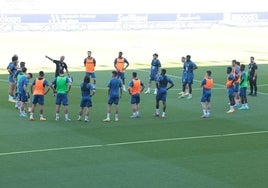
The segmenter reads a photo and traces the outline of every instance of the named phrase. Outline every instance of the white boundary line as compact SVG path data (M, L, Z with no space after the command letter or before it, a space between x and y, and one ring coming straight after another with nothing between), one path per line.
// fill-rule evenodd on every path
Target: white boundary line
M62 147L56 148L41 149L33 150L18 151L10 152L0 153L0 156L17 155L22 154L35 153L48 152L53 151L70 150L81 149L96 148L114 146L132 145L137 144L153 143L164 142L172 141L189 140L199 139L214 138L226 137L237 136L248 135L259 134L263 134L268 133L268 129L267 131L243 132L237 133L222 134L210 135L198 136L184 137L170 138L162 139L144 140L138 141L122 142L106 144L87 145L83 146Z

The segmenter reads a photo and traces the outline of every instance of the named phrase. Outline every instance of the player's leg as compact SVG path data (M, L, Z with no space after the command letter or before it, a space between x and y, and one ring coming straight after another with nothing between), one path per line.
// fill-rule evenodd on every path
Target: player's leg
M189 91L189 95L188 95L187 99L191 99L192 97L192 83L191 80L188 84Z
M46 121L46 119L43 114L44 114L44 104L40 103L42 104L39 104L39 109L40 121Z
M38 102L38 96L37 95L33 95L32 104L30 115L29 120L33 121L34 119L34 117L33 117L37 102Z
M119 96L114 98L115 112L115 121L119 121Z
M87 122L89 121L90 109L92 107L92 103L91 99L88 99L86 104L85 111L85 117L84 121Z
M62 95L61 94L57 94L56 97L56 103L55 112L56 116L55 114L55 120L58 121L59 119L60 108L62 101Z
M71 121L70 117L69 119L68 108L68 98L67 94L64 94L63 97L63 101L64 111L65 121Z
M204 114L200 117L205 118L207 117L207 111L206 96L204 90L203 92L200 102L201 100L201 106L203 113Z
M253 81L253 77L251 76L250 75L249 80L250 90L249 95L253 95L253 88L254 86Z
M140 94L137 94L136 99L136 116L139 117L139 108L140 98Z
M232 89L230 89L228 90L229 98L230 105L229 109L230 107L229 111L226 112L228 113L232 113L236 110L234 110L235 100L234 93Z
M81 121L82 116L84 108L85 107L80 106L78 114L78 119L76 120Z
M80 106L78 114L78 119L76 120L80 121L81 121L81 120L83 113L84 107L86 106L85 103L85 99L82 97L80 101Z
M158 117L159 115L159 105L161 97L160 94L157 94L156 97L156 101L155 112L154 116Z
M165 118L166 116L166 105L167 93L163 93L161 97L162 103L163 105L162 118Z
M91 107L87 106L85 108L85 117L84 121L87 122L89 121L89 118L90 108Z
M180 98L184 98L185 96L186 85L188 84L186 79L183 79L182 90L181 96L177 97Z
M132 115L129 117L133 118L136 118L136 100L135 95L131 95L131 102L130 100L132 111Z
M27 117L27 114L25 112L25 104L28 100L28 98L25 92L22 92L20 95L20 116L23 117Z
M257 96L257 78L256 76L253 80L253 87L254 91L253 95L256 96Z
M149 94L151 89L151 84L153 79L152 76L150 76L148 84L148 87L146 91L145 90L145 94Z
M122 72L120 74L121 81L122 80L123 90L124 92L128 91L126 90L125 79L125 74L126 73Z

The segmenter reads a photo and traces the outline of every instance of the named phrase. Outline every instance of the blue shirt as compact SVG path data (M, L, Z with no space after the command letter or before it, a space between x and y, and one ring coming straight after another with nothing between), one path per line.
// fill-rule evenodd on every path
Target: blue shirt
M191 61L187 61L186 63L185 61L184 67L182 68L184 68L186 73L189 74L193 74L194 69L198 68L197 67L195 63Z
M159 90L157 90L161 93L163 93L167 91L167 87L168 83L173 84L173 81L170 79L171 78L165 75L161 75L157 78L157 82L159 86Z
M81 92L82 97L91 97L90 92L94 90L95 90L95 88L92 84L88 83L82 83L80 84Z
M157 59L153 59L151 63L151 74L157 74L158 73L161 66L161 64L159 60Z
M11 75L15 75L16 71L17 71L15 67L15 64L12 62L11 61L7 67L7 69L8 69L12 72L8 73Z
M24 86L26 86L27 88L27 86L29 82L29 81L26 75L22 77L19 81L18 90L19 88L19 93L25 92L24 91Z
M118 96L120 95L119 90L122 86L121 80L117 78L113 78L109 81L108 85L109 91L110 89L109 95L112 96Z

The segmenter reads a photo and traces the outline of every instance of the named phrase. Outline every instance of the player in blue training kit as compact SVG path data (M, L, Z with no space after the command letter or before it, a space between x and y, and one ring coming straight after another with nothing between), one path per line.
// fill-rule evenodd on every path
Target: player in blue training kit
M84 108L86 109L85 116L85 117L84 121L87 122L89 121L89 117L90 109L92 106L92 102L91 98L95 93L95 86L91 84L90 83L90 77L85 75L83 83L80 84L81 91L81 95L82 97L80 102L80 106L79 115L77 120L80 121L83 113Z
M118 112L119 112L118 106L119 104L119 100L122 96L122 83L120 79L118 78L117 77L117 73L116 71L112 71L112 78L109 82L108 85L108 100L107 111L107 115L106 119L102 120L105 122L109 122L110 121L111 109L112 104L116 105L115 106L115 121L119 121L119 116Z
M194 78L194 70L198 68L196 64L195 63L191 61L191 57L192 56L188 55L186 57L186 63L185 61L184 65L183 69L184 67L186 74L185 72L185 76L182 81L183 83L183 87L182 96L181 94L180 98L184 98L185 96L185 92L187 84L188 84L189 90L189 97L188 95L187 99L191 99L192 97L192 86Z
M19 56L15 55L12 57L12 61L8 64L7 69L9 73L8 79L10 86L9 84L9 88L8 95L9 93L8 100L8 101L13 102L15 102L15 97L14 95L16 84L14 77L18 67L18 57Z
M153 55L153 59L151 63L151 65L150 76L147 90L144 92L147 94L149 94L151 89L151 85L152 81L155 81L155 83L160 72L161 64L161 63L158 58L158 54L156 53L154 54ZM155 95L157 92L157 87L154 92Z
M169 77L165 75L166 73L166 69L162 69L161 71L161 75L157 78L156 84L158 91L157 89L156 100L156 107L155 114L154 114L157 118L159 115L159 104L160 100L162 101L163 105L162 117L164 118L165 117L166 105L167 91L174 86L173 82ZM170 85L171 86L167 87L169 83Z
M20 103L20 116L23 117L27 117L27 115L24 110L25 102L26 104L29 100L29 94L27 90L27 86L29 83L29 81L32 77L32 73L28 73L28 74L23 76L19 81L18 90L18 96Z

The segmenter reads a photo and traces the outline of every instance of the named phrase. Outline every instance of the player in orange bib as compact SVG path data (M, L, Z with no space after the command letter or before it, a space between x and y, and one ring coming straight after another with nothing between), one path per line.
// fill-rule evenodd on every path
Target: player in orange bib
M240 62L236 61L237 60L232 60L232 72L234 76L235 80L234 81L234 87L235 103L235 107L239 106L240 102L239 91L239 86L241 73L240 68Z
M30 121L33 121L34 119L33 115L37 102L39 105L40 121L44 121L47 119L43 117L44 94L45 96L48 92L50 88L49 82L44 78L44 74L45 75L43 71L41 71L40 70L39 75L33 82L31 86L31 92L33 95L31 112L30 113Z
M119 52L118 59L117 57L114 61L114 66L117 72L117 78L120 78L122 81L123 87L123 91L127 92L126 91L125 80L125 73L124 73L128 66L129 66L129 61L128 63L127 59L122 56L124 54L121 52ZM126 63L126 67L125 65Z
M202 118L206 118L210 116L211 102L211 90L213 86L214 83L212 78L211 75L212 73L209 69L206 73L205 77L201 83L200 86L204 88L203 89L201 100L201 104L203 112Z
M129 89L129 93L131 96L131 102L133 114L131 117L131 118L135 118L139 117L139 108L140 98L140 94L144 89L144 85L141 80L140 81L137 77L137 73L135 72L133 72L132 75L132 80L130 81L128 91Z
M88 58L87 56L84 60L84 64L86 73L85 76L91 77L93 79L93 83L95 86L96 82L96 76L95 72L96 62L95 58L91 56L92 52L90 51L88 51Z
M227 92L229 100L230 109L225 113L231 113L235 112L234 108L235 102L234 85L235 77L232 72L232 67L227 67L227 77L226 84Z

